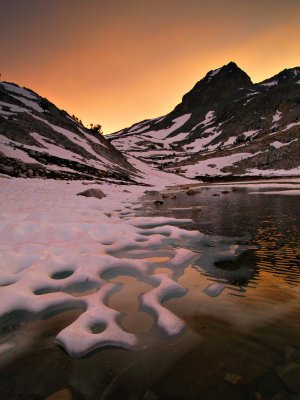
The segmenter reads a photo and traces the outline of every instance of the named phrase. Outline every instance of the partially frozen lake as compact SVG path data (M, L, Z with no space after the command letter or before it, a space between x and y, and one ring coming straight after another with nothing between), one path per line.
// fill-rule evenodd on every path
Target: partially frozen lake
M72 199L78 188L54 184L44 188L35 182L28 193L10 181L5 194L10 207L2 203L2 251L1 288L0 385L4 399L43 399L66 388L74 399L242 399L291 399L300 392L300 348L299 339L300 317L300 235L299 180L274 182L208 185L201 185L188 195L186 189L170 190L162 193L137 194L122 200ZM22 192L22 203L15 203ZM154 205L160 199L164 204ZM59 186L60 196L55 198Z

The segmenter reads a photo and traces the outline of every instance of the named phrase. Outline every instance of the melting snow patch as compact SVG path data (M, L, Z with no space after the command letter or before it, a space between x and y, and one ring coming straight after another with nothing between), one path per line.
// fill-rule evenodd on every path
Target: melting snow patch
M259 131L260 130L248 130L250 131L246 131L241 134L242 135L246 138L251 137L252 137L256 136Z
M268 177L277 176L275 177L282 176L300 176L300 167L296 167L298 168L288 169L286 170L282 169L274 170L276 169L262 170L261 170L257 168L248 169L246 174L248 175L252 175L256 176L261 175Z
M278 110L276 110L276 112L274 116L272 117L272 121L273 123L279 121L282 117L282 112L281 112Z
M259 153L251 154L253 153L238 153L227 156L208 159L200 161L197 164L185 166L186 171L185 175L189 177L194 177L198 175L227 175L221 170L227 166L232 166L236 163L244 159L249 158L254 156Z
M276 141L272 143L271 142L271 146L276 147L274 148L278 149L282 147L287 146L294 142L298 140L297 138L287 143L282 143L278 141Z
M226 142L225 141L223 145L226 146L230 146L234 144L236 140L237 137L235 136L230 137Z
M20 144L10 140L6 137L2 135L0 135L0 141L1 151L6 157L15 158L22 161L26 163L37 163L35 159L31 158L26 152L18 148L14 148L13 146L14 144L18 145Z
M221 130L220 132L218 127L210 127L212 128L208 128L202 133L210 133L210 135L206 137L198 138L191 143L184 146L184 148L186 151L194 153L205 149L210 142L211 142L223 132Z
M209 73L209 77L208 81L212 80L210 79L212 78L218 74L220 72L221 68L217 68L219 69L214 70Z
M29 100L26 98L19 96L15 96L15 95L11 97L13 97L17 100L23 103L24 105L41 113L45 111L38 105L36 101L30 100Z
M119 257L120 252L126 253L126 249L147 251L159 248L167 248L171 256L170 264L175 268L188 262L194 255L192 251L177 250L178 241L201 237L199 231L189 231L181 228L180 224L188 222L169 218L146 218L140 217L125 219L118 210L123 210L132 198L136 199L139 188L132 187L132 194L124 194L121 189L111 192L111 187L103 185L100 187L108 194L104 199L84 198L76 195L82 188L81 182L70 182L69 186L64 182L32 180L28 186L28 181L21 179L1 180L0 203L0 248L2 256L0 263L0 316L14 315L14 312L23 311L41 319L49 312L57 313L70 309L81 309L82 313L77 319L58 334L56 340L73 357L80 357L99 347L111 345L132 349L141 348L138 334L128 333L118 324L121 314L108 306L108 300L118 285L109 281L111 276L130 274L154 287L142 295L141 306L148 312L155 316L155 323L167 336L179 334L185 326L182 320L164 307L162 303L165 299L184 294L186 290L174 280L164 274L156 275L151 269L152 263L144 258L136 259ZM119 199L123 196L123 205ZM87 292L80 295L82 289Z
M261 84L259 85L261 86L270 87L278 85L278 81L276 80L274 80L269 82Z
M296 126L300 126L300 122L294 122L296 123L292 123L288 124L286 128L282 130L285 131L291 129Z
M164 139L170 134L181 127L182 126L188 121L191 115L192 114L186 114L176 118L172 121L172 123L171 127L157 131L151 131L147 132L147 135L143 134L151 138L153 137L159 139Z

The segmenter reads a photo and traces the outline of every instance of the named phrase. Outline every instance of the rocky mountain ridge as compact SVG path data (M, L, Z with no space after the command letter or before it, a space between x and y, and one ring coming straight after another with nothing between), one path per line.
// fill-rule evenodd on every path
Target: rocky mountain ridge
M165 116L150 120L146 120L110 135L109 139L117 149L159 168L168 171L174 171L187 177L203 179L208 176L245 175L300 175L300 67L284 70L278 74L262 82L254 84L248 75L234 63L231 62L221 68L211 71L183 96L182 101L175 109Z
M134 182L136 171L132 164L101 135L86 128L64 111L59 109L52 103L29 89L23 88L15 84L6 82L0 82L0 172L13 176L23 177L34 177L64 179L85 179L89 180L96 179L120 182Z

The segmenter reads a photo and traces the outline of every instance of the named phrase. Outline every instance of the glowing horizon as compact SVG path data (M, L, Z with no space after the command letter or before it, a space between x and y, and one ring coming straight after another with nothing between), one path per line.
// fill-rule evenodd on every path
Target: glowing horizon
M1 65L2 80L13 82L32 89L69 113L74 114L86 124L101 124L105 133L111 133L145 119L157 117L171 111L181 100L182 96L194 86L209 71L233 61L250 76L253 82L259 82L272 76L284 69L300 65L300 25L298 21L300 13L300 2L296 0L255 0L250 3L246 0L217 0L213 3L206 0L154 0L150 2L135 0L90 0L86 2L79 0L71 0L44 2L33 0L22 2L15 0L3 0L1 7L1 30L0 41L3 57Z

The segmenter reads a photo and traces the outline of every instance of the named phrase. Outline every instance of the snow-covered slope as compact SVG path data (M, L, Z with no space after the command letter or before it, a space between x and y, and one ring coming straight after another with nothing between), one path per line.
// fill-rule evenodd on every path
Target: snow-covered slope
M62 179L68 180L77 179L97 180L122 183L129 183L156 184L156 181L168 183L186 183L184 179L171 174L162 173L141 162L132 159L128 159L100 134L86 128L64 111L60 110L46 99L28 89L20 87L12 83L0 82L0 172L11 176L24 177L36 177ZM138 169L133 165L138 163Z
M183 98L181 103L170 113L165 116L150 120L143 121L109 136L109 140L121 151L162 169L174 171L189 177L202 177L206 175L249 174L264 174L271 169L276 176L276 171L285 170L287 174L299 174L300 126L300 67L282 71L277 75L261 83L253 84L249 76L232 62L225 66L210 72L201 80Z
M33 177L33 176L68 179L112 179L130 181L135 171L122 154L118 151L100 135L85 128L63 110L59 110L56 106L32 91L7 82L0 82L0 155L1 171L13 176Z

